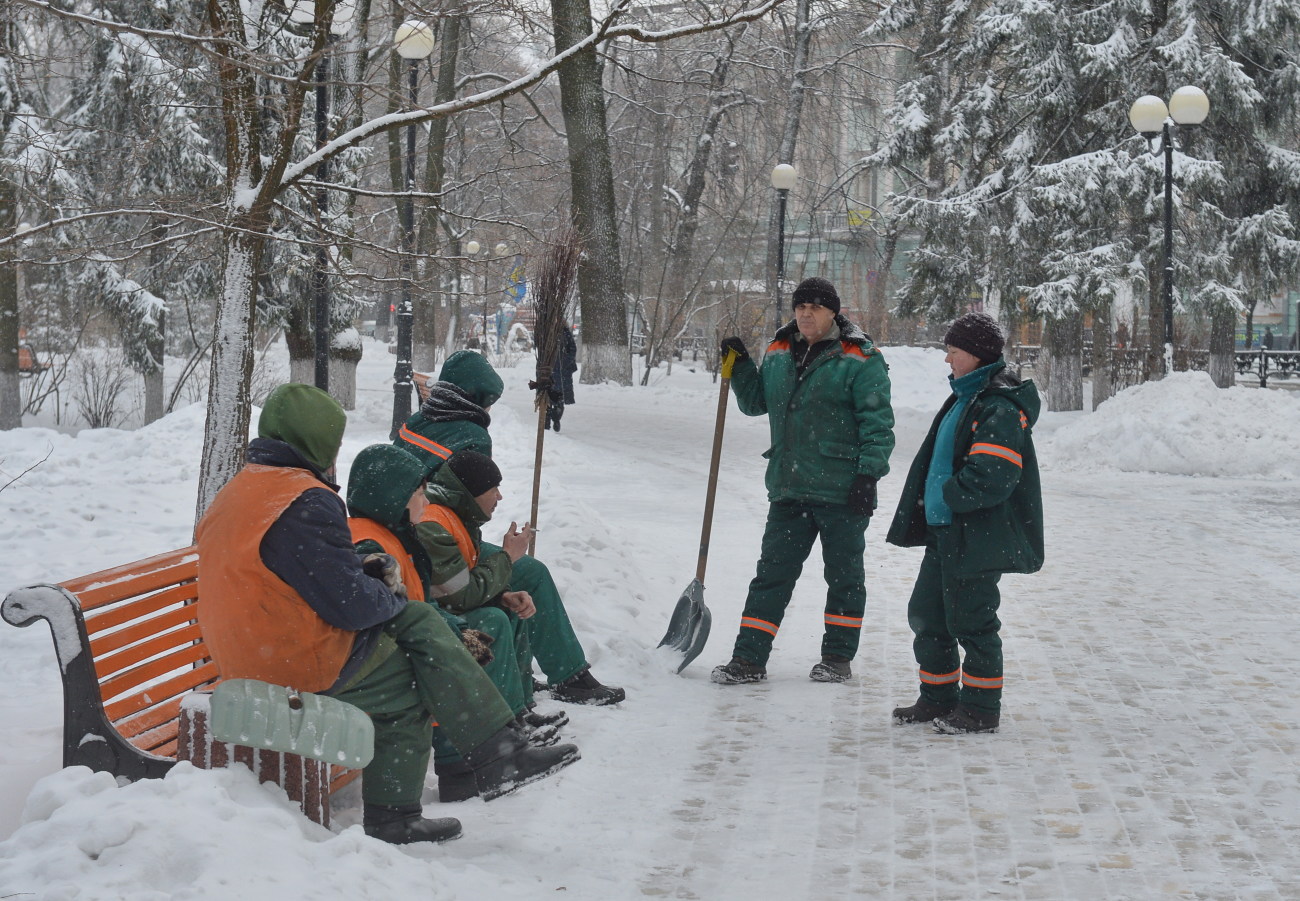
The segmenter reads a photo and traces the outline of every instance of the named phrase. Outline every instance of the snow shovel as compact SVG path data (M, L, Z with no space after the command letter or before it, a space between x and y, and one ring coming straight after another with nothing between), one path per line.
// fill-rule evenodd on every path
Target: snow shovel
M667 631L658 647L669 647L683 654L683 659L674 672L679 673L701 653L707 642L711 626L711 614L704 602L704 581L710 537L730 381L737 353L729 349L721 364L719 397L698 560L695 577L682 594L671 617Z
M294 754L354 769L364 768L373 758L374 730L371 719L357 707L330 697L303 692L251 679L233 679L219 683L214 689L210 704L208 727L211 737L217 741Z

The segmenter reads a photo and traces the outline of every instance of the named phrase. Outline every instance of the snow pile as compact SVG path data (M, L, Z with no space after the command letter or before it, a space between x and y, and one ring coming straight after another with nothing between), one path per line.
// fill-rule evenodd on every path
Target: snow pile
M40 898L133 899L310 897L329 887L329 897L417 897L435 899L456 897L455 882L444 863L426 859L435 851L406 851L367 839L358 825L336 835L306 819L284 799L261 787L245 767L205 772L180 763L166 778L119 786L112 776L79 767L62 770L40 781L27 800L23 815L25 826L0 847L0 866L6 887L21 894L35 890ZM256 874L257 885L249 884L248 874Z
M1294 451L1300 424L1300 395L1286 389L1217 388L1206 372L1179 372L1164 380L1145 383L1123 391L1089 415L1079 416L1057 430L1047 442L1043 456L1053 467L1108 468L1124 471L1246 478L1300 478L1300 458Z

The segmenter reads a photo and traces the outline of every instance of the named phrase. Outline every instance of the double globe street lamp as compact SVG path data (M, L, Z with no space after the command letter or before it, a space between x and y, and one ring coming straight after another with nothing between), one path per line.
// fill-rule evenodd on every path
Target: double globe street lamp
M411 412L411 397L413 377L412 356L413 325L412 260L415 249L415 203L413 195L415 180L415 154L417 125L413 122L407 126L404 168L404 183L407 196L399 205L402 245L400 264L401 298L397 314L397 358L394 377L394 398L392 432L395 436ZM432 27L424 22L409 19L398 27L393 38L394 48L400 57L408 61L409 100L411 111L418 106L418 64L431 55L435 47L435 37Z
M1172 214L1173 168L1172 125L1198 125L1208 117L1209 101L1204 91L1194 86L1185 86L1174 91L1167 106L1161 98L1151 95L1140 97L1132 104L1129 114L1130 124L1151 143L1160 136L1164 155L1164 275L1162 289L1164 308L1164 366L1166 375L1173 371L1174 328L1173 321L1173 218Z

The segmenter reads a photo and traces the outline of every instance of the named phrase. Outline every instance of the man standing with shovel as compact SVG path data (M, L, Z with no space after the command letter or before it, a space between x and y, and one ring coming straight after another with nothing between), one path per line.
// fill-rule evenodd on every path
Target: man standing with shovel
M778 330L760 367L755 365L739 337L724 338L721 353L737 352L732 384L740 411L749 416L768 414L772 442L765 479L770 505L757 572L750 586L731 661L712 670L711 680L722 685L755 682L766 679L765 666L798 577L816 539L821 538L827 596L821 658L808 675L816 682L843 682L851 676L850 662L857 651L866 598L864 564L865 532L876 504L876 481L886 474L895 439L887 366L871 339L840 314L840 299L830 281L815 277L803 280L793 293L795 320Z

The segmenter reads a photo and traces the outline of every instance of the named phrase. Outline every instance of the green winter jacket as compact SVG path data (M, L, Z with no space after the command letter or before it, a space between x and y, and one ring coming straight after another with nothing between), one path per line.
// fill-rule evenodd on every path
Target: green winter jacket
M349 472L347 491L347 505L350 516L374 520L394 534L408 554L421 581L424 596L430 599L433 573L431 561L420 540L417 527L410 522L407 504L415 490L425 478L425 465L410 454L390 445L372 445L358 453ZM363 557L375 553L384 553L385 549L371 539L355 543L356 552ZM440 613L458 635L466 626L466 621L440 607Z
M421 408L407 420L394 440L394 444L413 454L425 464L430 472L436 470L453 452L468 449L492 456L492 443L487 430L491 420L486 409L498 400L504 388L503 381L485 357L473 351L458 351L447 359Z
M430 598L455 613L460 613L493 603L508 588L513 566L509 557L503 550L480 556L473 568L468 566L453 533L438 522L424 521L415 526L416 535L429 560L430 570ZM482 551L481 528L488 518L473 496L449 467L440 467L431 479L427 493L430 504L448 508L465 528L475 549Z
M1032 573L1041 568L1044 560L1043 517L1040 480L1031 430L1040 413L1040 399L1032 381L1020 381L1000 360L990 367L987 384L972 398L957 425L954 446L953 474L943 485L943 497L953 512L952 535L956 547L955 575L966 576L1011 572ZM924 546L927 529L924 501L925 482L939 425L957 397L951 395L941 408L911 466L886 541L899 546Z
M846 504L851 483L859 473L881 479L889 470L889 458L895 443L888 368L879 350L863 332L838 313L830 337L839 337L798 375L795 359L808 346L793 321L777 331L760 368L749 358L736 362L731 383L741 412L751 416L768 414L771 438L765 482L770 501Z

